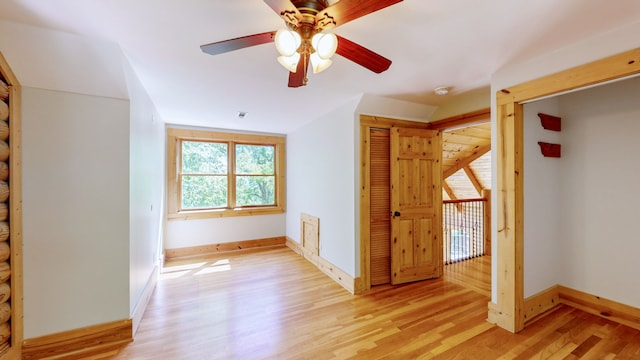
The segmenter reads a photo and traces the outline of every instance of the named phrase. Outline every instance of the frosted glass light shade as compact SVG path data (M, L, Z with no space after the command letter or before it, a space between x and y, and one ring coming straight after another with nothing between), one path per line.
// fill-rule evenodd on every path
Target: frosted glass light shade
M311 64L313 71L314 74L320 73L328 68L332 65L332 60L328 59L322 59L317 53L313 53L310 57Z
M318 33L313 36L312 41L312 45L318 55L322 59L328 59L335 54L338 44L338 40L336 35L331 33Z
M296 32L291 30L281 29L276 32L276 34L274 39L276 48L281 55L287 57L294 55L297 51L301 44L301 39L300 35Z
M297 67L300 60L300 54L296 52L291 56L285 57L287 56L279 56L277 59L280 64L288 70L295 73L297 71Z

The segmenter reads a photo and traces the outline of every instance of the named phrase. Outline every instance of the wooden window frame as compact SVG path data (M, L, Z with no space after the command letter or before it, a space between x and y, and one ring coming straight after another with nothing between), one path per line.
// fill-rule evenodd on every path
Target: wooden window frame
M168 127L167 132L167 157L168 219L179 219L183 220L258 215L279 214L285 212L285 150L286 138L282 136L250 134L176 128ZM234 145L237 144L274 146L275 150L274 158L275 164L275 206L255 206L231 207L215 209L182 210L180 204L180 158L181 154L179 145L181 141L223 142L229 144L228 150L230 154L234 152ZM234 177L232 162L235 156L229 157L230 204L235 204L235 187L232 182Z

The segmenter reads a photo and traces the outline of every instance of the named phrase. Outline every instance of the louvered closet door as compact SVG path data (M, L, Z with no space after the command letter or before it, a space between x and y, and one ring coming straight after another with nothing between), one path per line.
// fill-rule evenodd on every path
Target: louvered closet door
M390 260L390 239L391 235L390 200L390 134L388 130L384 130L372 129L370 133L370 184L371 188L370 209L371 222L370 223L370 267L371 285L378 285L385 284L390 282L391 265Z

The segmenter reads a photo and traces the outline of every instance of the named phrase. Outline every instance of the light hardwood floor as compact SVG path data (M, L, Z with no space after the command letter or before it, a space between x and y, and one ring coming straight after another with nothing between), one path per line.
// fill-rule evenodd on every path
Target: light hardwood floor
M170 261L165 268L134 342L120 352L116 359L405 359L578 359L640 359L640 332L562 305L518 334L512 334L486 322L490 272L490 261L486 258L448 266L442 279L433 280L398 286L379 286L364 295L353 296L291 250L283 247L254 252L217 255L206 258ZM481 270L465 277L463 269L472 267Z

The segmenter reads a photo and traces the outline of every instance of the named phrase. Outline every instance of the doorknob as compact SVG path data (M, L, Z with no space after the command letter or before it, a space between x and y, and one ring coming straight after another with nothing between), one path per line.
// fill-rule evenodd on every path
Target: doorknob
M393 214L393 216L401 216L401 213L399 211L395 211Z

